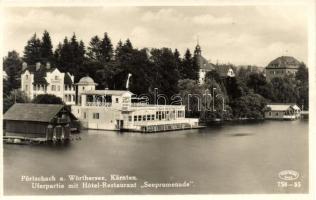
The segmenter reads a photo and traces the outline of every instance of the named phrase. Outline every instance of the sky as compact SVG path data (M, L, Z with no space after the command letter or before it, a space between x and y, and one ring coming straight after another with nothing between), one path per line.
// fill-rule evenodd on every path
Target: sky
M112 7L10 7L5 9L4 16L4 44L3 48L5 56L9 50L17 50L22 57L25 44L35 32L40 38L45 29L50 33L54 48L67 36L69 38L75 33L78 39L83 40L87 47L91 38L96 35L102 37L104 32L107 32L115 47L120 39L124 42L128 37L135 48L155 48L168 47L173 49L178 48L182 57L187 47L193 52L198 40L202 50L202 55L213 63L231 63L237 65L255 65L264 67L272 60L280 56L292 56L303 62L307 63L307 48L308 44L307 25L307 12L306 7L296 5L292 6L280 5L276 6L212 6L168 7L134 7L130 6Z

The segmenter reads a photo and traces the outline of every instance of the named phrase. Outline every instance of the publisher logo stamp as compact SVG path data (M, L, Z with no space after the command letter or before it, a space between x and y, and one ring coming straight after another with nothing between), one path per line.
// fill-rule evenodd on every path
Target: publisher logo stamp
M278 177L279 175L279 178L286 181L290 181L295 180L299 178L299 173L293 170L284 170L280 172L279 171Z
M278 181L278 187L285 188L293 187L294 188L300 188L301 186L301 181L300 181L297 179L301 176L300 175L297 171L293 170L283 170L278 173L278 178L279 176L280 181Z

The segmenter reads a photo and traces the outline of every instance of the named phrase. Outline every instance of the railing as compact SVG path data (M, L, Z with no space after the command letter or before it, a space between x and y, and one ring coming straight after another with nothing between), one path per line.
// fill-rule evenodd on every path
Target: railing
M112 105L112 103L106 102L86 102L86 106L94 106L107 107L111 107Z
M177 108L185 106L183 105L158 105L154 104L140 103L133 103L132 102L131 107L148 107L163 108Z

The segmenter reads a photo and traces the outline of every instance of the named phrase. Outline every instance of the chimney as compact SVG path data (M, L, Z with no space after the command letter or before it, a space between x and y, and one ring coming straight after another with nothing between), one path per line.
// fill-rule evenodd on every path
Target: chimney
M27 64L28 63L24 62L22 64L22 71L26 70L27 68Z
M41 64L42 63L38 62L36 64L36 70L37 72L40 68Z
M51 67L50 62L47 62L46 65L46 69L48 69L48 71Z

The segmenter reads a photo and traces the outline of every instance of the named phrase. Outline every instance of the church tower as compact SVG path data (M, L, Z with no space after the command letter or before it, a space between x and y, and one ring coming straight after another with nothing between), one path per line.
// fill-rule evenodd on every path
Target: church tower
M197 44L195 48L194 54L200 56L201 56L201 48L199 44L199 40L197 38Z

